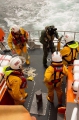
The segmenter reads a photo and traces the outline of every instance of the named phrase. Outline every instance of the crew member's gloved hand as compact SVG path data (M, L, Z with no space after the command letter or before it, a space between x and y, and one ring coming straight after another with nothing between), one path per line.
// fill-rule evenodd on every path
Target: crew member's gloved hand
M48 49L49 47L49 43L47 47Z
M49 81L45 78L44 78L43 82L45 82L45 83Z

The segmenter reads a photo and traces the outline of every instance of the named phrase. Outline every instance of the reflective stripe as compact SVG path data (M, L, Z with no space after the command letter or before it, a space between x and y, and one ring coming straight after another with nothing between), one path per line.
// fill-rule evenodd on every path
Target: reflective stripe
M75 44L67 45L71 48L77 48L78 46L78 42L73 43Z
M3 73L4 71L5 76L9 76L13 71L14 70L8 70L6 69L10 67L7 66L3 68Z

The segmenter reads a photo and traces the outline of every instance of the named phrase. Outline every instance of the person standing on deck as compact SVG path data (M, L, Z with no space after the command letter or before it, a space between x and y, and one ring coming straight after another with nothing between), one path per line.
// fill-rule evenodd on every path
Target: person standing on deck
M18 57L13 57L10 61L10 65L9 66L5 66L3 69L4 74L6 79L7 87L9 93L13 99L15 104L16 105L23 104L24 103L26 98L28 95L25 91L25 90L27 86L27 81L22 71L22 63L21 59L17 56Z
M54 101L53 102L54 98L54 89L56 91L58 99L58 107L62 106L62 94L63 96L62 85L63 77L66 76L68 76L68 70L64 64L63 64L62 60L62 56L61 56L60 52L56 51L52 54L52 60L51 64L46 70L44 76L44 82L48 90L47 100L51 102L52 104Z
M26 31L22 28L16 25L15 25L11 27L10 32L8 36L7 42L8 40L8 45L10 48L13 54L16 53L20 56L21 56L25 57L26 61L26 64L30 64L28 53L26 45L27 44L29 35L27 31Z
M77 41L75 41L73 36L69 34L64 35L64 41L65 41L65 45L64 45L63 49L60 50L60 52L62 56L63 62L67 66L71 64L73 64L74 60L76 60L78 56L78 53L79 53L79 43ZM66 114L65 111L66 111L66 107L60 107L58 108L58 113L60 113L60 114L65 114L65 117L66 117ZM66 118L65 119L66 119Z
M66 66L67 65L73 64L74 60L77 59L79 51L79 43L75 41L74 42L74 37L72 35L68 34L64 36L65 45L64 45L63 49L60 50L61 55L62 55L63 62Z
M55 37L58 39L59 39L59 34L58 36L57 28L54 27L56 26L48 26L44 28L46 29L44 30L42 30L40 38L40 41L43 45L43 53L44 51L43 58L43 64L45 68L49 67L47 65L47 57L50 51L51 51L52 54L55 50L54 42L53 41Z

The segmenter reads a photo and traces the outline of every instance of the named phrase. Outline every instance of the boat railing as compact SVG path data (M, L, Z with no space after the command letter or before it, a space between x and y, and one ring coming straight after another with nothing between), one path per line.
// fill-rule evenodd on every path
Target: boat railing
M31 31L27 30L29 33L29 44L30 48L38 47L36 48L41 47L42 49L42 45L39 40L39 39L41 35L41 31L43 30L29 30ZM79 39L79 32L73 31L58 31L59 36L67 34L72 34L74 38L74 40L78 41ZM54 43L56 47L57 44L57 39L54 39ZM8 34L6 31L6 36L7 38ZM61 45L62 47L62 44Z
M39 41L39 39L41 35L41 30L37 30L33 31L28 31L29 33L29 37L30 35L29 40L30 43L33 42L36 44L40 44L39 45L42 49L42 45ZM76 32L72 31L58 31L59 36L63 35L64 36L66 34L73 34L71 35L75 38L73 39L77 41L79 40L79 32L74 31ZM57 39L55 37L54 41L54 45L57 46ZM63 43L61 43L61 48L63 45Z

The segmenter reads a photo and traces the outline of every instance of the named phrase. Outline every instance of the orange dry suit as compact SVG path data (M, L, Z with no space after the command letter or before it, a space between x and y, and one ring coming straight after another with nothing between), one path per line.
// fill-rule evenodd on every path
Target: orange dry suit
M27 59L25 60L28 61L28 54L26 44L28 41L28 39L29 35L27 31L26 31L22 28L20 28L19 34L12 32L10 32L10 33L7 40L8 42L8 46L9 46L11 50L15 50L18 55L23 56Z
M63 63L66 65L73 64L73 62L76 58L77 59L78 54L79 50L79 46L78 42L72 41L70 42L68 42L64 47L61 51L60 49L61 56L62 54Z
M21 102L21 100L26 98L27 94L25 91L25 89L27 86L27 81L24 75L21 70L16 70L16 71L10 68L10 66L6 67L4 67L4 73L6 77L6 79L8 91L14 100L15 103L15 105L17 100L19 102L17 104Z
M55 63L57 62L52 62L52 63L46 70L44 76L44 81L46 86L48 90L48 96L51 102L53 102L54 98L54 89L56 91L58 99L58 104L62 104L62 94L63 94L61 86L62 86L63 77L68 75L68 71L65 65L63 65L63 62L59 62Z

